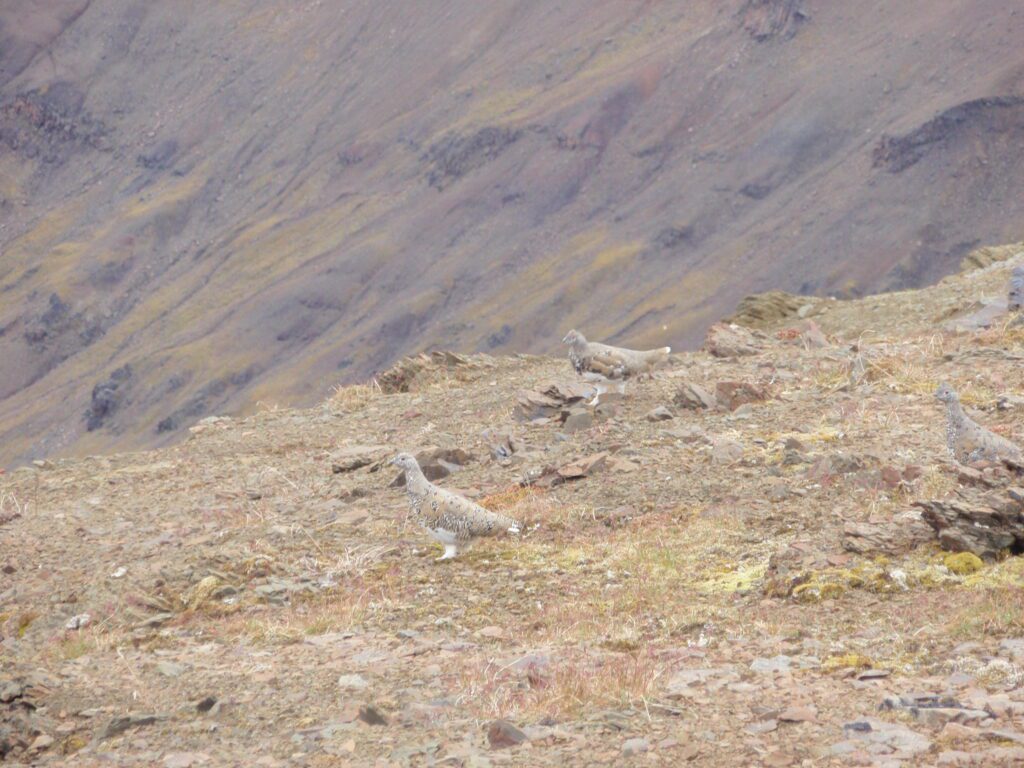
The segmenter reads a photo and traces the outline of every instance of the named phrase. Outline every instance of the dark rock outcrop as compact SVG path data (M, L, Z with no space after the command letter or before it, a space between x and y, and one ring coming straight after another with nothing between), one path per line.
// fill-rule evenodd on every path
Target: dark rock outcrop
M803 0L748 0L742 11L742 20L743 26L753 39L759 42L765 42L775 39L789 39L797 33L799 26L809 20L809 15L803 8Z
M972 100L956 105L915 129L900 136L884 135L874 150L873 159L875 168L883 168L891 173L900 173L920 161L927 153L940 148L943 144L954 139L974 127L988 133L1024 132L1024 96L1005 96Z
M763 334L757 334L738 325L726 323L719 323L712 326L707 332L704 345L705 350L711 355L722 358L739 357L759 354L764 351Z
M957 552L966 551L987 559L993 559L1008 551L1012 553L1024 553L1024 489L1013 487L1004 493L996 492L969 498L918 501L913 504L922 510L922 517L935 531L942 547Z
M763 329L771 327L788 318L797 316L801 308L817 300L813 298L801 296L777 290L750 295L741 300L732 316L726 319L725 322L750 328Z
M87 431L93 431L102 427L107 420L115 413L124 401L127 388L133 374L131 365L125 365L113 372L107 380L94 386L91 398L91 403L84 415Z
M488 126L468 136L452 135L443 139L429 149L426 156L432 167L428 175L428 182L432 187L441 190L468 173L498 157L504 150L519 139L522 134L520 130L494 126Z

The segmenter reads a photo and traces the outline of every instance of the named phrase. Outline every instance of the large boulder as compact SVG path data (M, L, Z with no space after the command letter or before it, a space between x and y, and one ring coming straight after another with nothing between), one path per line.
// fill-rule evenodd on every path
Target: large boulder
M716 357L726 358L756 355L763 351L765 338L763 334L755 333L750 330L734 324L718 323L709 328L705 338L704 348L710 354Z
M680 408L693 410L708 409L714 408L716 404L715 398L702 387L692 382L687 381L683 381L679 386L673 398L673 403Z
M896 515L892 521L884 522L847 522L844 527L842 542L844 549L863 555L874 555L881 554L893 556L905 553L931 540L934 536L932 529L924 521L919 511L914 510Z
M735 410L740 406L745 404L765 401L771 396L767 387L749 382L731 381L721 381L716 384L715 398L718 404L731 411Z
M1019 243L996 246L982 246L972 251L961 260L960 267L961 272L967 272L986 267L994 263L1010 259L1024 252L1024 241Z
M741 300L734 314L725 320L726 323L757 329L769 329L790 318L800 316L812 308L817 299L792 294L782 291L777 290L750 295Z
M483 370L494 367L493 358L480 354L469 357L446 351L436 351L428 354L423 353L401 359L390 368L374 377L378 386L385 394L418 391L431 383L449 379L468 380L475 378Z
M913 505L921 509L923 518L934 530L941 546L955 552L970 552L985 559L995 559L1007 551L1024 553L1024 489L1013 487L1004 492L993 492L968 498L916 501Z
M447 477L473 460L473 456L461 448L452 448L431 446L414 453L424 475L428 480L433 481ZM405 472L403 471L390 483L391 487L405 487Z

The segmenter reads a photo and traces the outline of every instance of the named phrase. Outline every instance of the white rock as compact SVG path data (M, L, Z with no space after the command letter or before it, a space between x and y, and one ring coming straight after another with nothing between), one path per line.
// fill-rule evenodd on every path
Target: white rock
M350 690L361 690L367 688L369 684L367 680L358 674L345 674L338 677L338 684L339 688Z
M79 630L85 628L91 622L91 616L87 612L82 614L79 614L72 617L65 623L65 629L70 630Z

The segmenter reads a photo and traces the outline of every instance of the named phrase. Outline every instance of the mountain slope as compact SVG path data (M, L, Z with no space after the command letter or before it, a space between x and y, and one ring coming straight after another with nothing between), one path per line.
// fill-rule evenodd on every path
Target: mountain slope
M944 274L974 243L1020 239L1024 199L1022 74L1024 19L1011 1L861 4L776 0L724 3L444 3L154 4L138 0L32 3L33 27L18 3L2 11L0 34L12 37L0 63L0 248L0 461L160 444L203 414L272 402L310 403L339 381L360 380L407 352L434 345L458 349L548 351L571 325L615 341L685 347L748 292L774 287L803 292L855 292L920 284Z
M659 766L1020 766L1024 760L1024 521L1020 476L992 464L957 465L946 450L945 407L932 396L939 381L950 382L979 422L1020 443L1024 435L1024 330L1001 317L992 329L952 333L944 326L979 303L999 298L1018 259L947 279L934 287L848 301L810 300L810 320L792 319L750 337L751 354L727 359L702 351L677 354L653 379L629 383L623 396L587 406L567 356L435 356L405 392L385 393L364 385L344 388L314 409L266 409L242 418L205 418L181 444L150 452L45 461L0 475L0 755L17 765L188 766ZM443 548L409 517L409 501L388 458L401 450L431 456L437 483L527 523L520 535L481 539L450 561L436 562ZM1014 520L1017 546L977 554L946 552L914 503L968 503L993 522ZM684 408L678 395L696 386L715 394L712 408ZM575 391L577 400L552 407L550 397Z

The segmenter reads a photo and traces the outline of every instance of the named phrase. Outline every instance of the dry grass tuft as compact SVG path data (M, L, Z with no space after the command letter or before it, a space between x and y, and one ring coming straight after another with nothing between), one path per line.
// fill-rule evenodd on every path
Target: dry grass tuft
M0 492L0 524L4 523L22 516L27 512L27 504L21 502L13 493L5 492Z
M979 331L973 338L975 345L984 347L985 346L1007 345L1012 346L1024 346L1024 328L1014 323L1019 319L1017 315L1011 314L1002 322L990 328Z
M510 509L519 507L526 502L531 502L546 495L543 490L530 487L525 487L517 484L489 495L481 499L481 504L492 511L499 512L505 512Z
M329 405L338 412L347 413L357 411L363 408L375 398L383 396L383 392L378 382L374 379L371 383L336 387L328 400Z
M1004 586L984 590L979 599L960 612L948 622L947 629L954 638L976 639L983 636L999 637L1018 636L1024 632L1024 586Z
M959 487L954 475L935 464L926 468L913 493L914 498L939 499L945 498Z
M269 645L274 646L295 644L301 641L305 634L303 626L287 619L281 620L270 620L250 619L245 621L238 633L246 637L252 642L259 645Z
M891 391L901 394L932 395L939 384L923 363L909 359L906 355L892 355L867 360L866 380L881 383Z
M237 614L219 620L213 627L214 633L228 637L244 637L258 645L287 645L299 642L305 637L334 632L353 631L392 605L390 584L383 584L370 588L354 582L337 591L325 592L309 599L293 598L293 604L284 610L262 611L257 613Z
M553 718L571 718L591 709L634 707L642 709L654 695L658 681L667 672L651 648L629 653L580 653L550 660L546 665L520 667L508 664L501 666L491 661L486 666L468 666L461 671L458 703L472 709L481 717L489 718L500 717L520 719Z
M385 557L396 549L395 545L389 543L380 545L358 545L348 546L340 551L333 551L325 553L324 558L317 558L315 565L329 576L335 578L347 578L364 576L378 567Z
M86 655L96 649L96 645L91 638L74 636L63 640L57 645L56 654L62 661L71 661Z
M22 638L27 632L33 621L39 617L39 613L31 609L21 613L16 617L15 624L15 631L18 638Z
M97 651L109 650L117 644L117 637L96 625L77 631L67 631L58 636L46 652L62 661L71 661Z
M544 524L555 518L559 509L555 500L544 491L539 489L515 485L503 490L489 495L480 500L481 505L494 512L500 512L522 522Z

